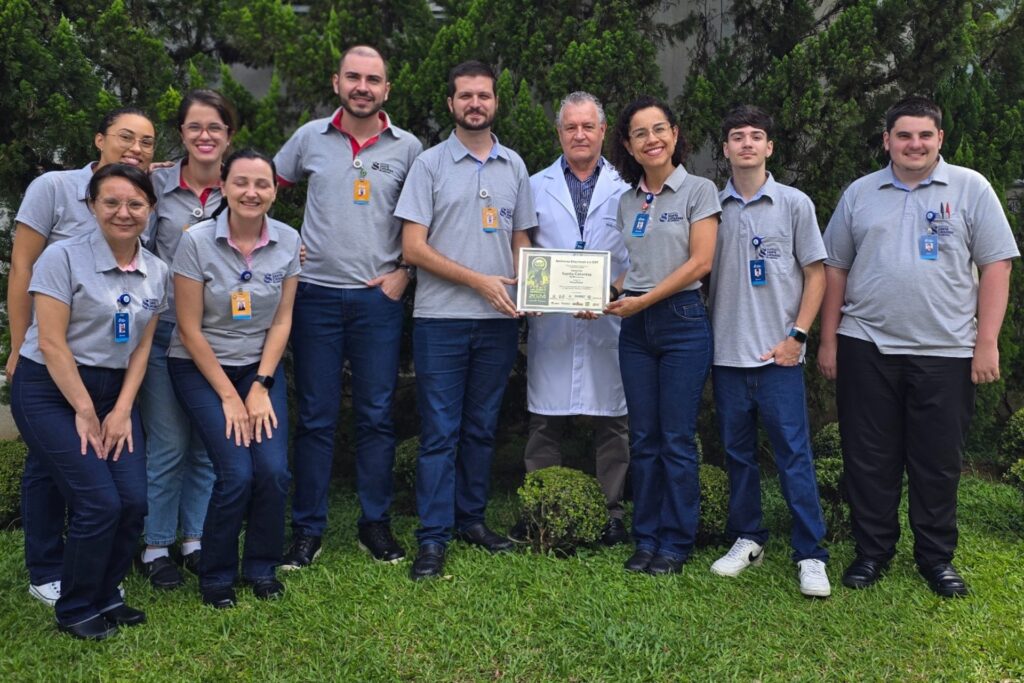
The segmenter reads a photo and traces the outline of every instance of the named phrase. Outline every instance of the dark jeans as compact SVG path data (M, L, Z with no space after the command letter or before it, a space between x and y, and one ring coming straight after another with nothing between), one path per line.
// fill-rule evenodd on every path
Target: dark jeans
M810 441L802 365L783 367L771 364L754 368L714 367L712 373L715 402L730 484L728 532L764 545L768 539L768 531L762 524L760 469L757 460L758 420L764 428L772 445L783 495L792 514L791 542L794 562L809 559L828 560L828 553L820 544L826 531L820 504Z
M699 459L695 439L696 425L703 387L707 378L713 353L712 334L705 307L698 292L683 290L622 321L619 346L620 365L629 416L634 509L633 532L637 549L644 549L676 559L686 559L692 550L698 525L700 496L698 474Z
M236 446L234 438L225 438L226 424L221 400L192 360L168 358L168 366L178 400L200 433L214 467L216 478L205 519L202 554L200 560L200 587L210 589L231 586L238 575L238 540L244 522L246 526L245 546L242 561L242 577L249 580L272 577L283 555L286 500L290 483L287 459L288 435L287 391L282 364L278 365L270 398L279 423L270 440L264 434L262 444L252 440L250 446ZM244 402L258 370L258 363L245 366L221 366Z
M417 319L414 328L414 357L417 380L418 406L422 421L420 448L417 467L416 499L421 526L416 533L419 543L447 544L453 527L461 530L483 521L488 497L496 428L505 388L517 353L518 321L513 319Z
M130 568L132 554L142 530L146 509L146 474L145 443L138 409L132 411L133 453L127 453L127 445L116 462L110 457L101 461L90 446L85 456L81 454L81 440L75 427L75 412L53 381L44 365L21 358L12 383L12 414L30 450L39 455L62 495L70 504L71 512L60 577L62 588L55 610L58 623L73 625L94 617L100 612L122 603L117 587ZM124 370L79 366L78 370L101 422L114 406L122 387Z
M321 536L326 528L328 491L334 454L334 441L342 395L343 366L347 358L351 370L353 411L355 420L356 485L362 511L359 524L388 521L393 489L395 441L392 408L397 379L403 320L403 303L389 299L379 287L350 289L333 288L300 282L296 299L290 343L293 352L298 412L294 448L295 491L292 503L292 528L297 534Z
M883 355L873 343L839 335L837 359L837 404L844 462L844 487L851 510L852 527L858 556L886 562L893 556L900 533L898 514L904 470L909 479L909 518L914 537L914 556L918 564L926 567L952 560L957 544L957 492L962 464L962 451L974 407L975 387L970 377L972 359L905 355Z

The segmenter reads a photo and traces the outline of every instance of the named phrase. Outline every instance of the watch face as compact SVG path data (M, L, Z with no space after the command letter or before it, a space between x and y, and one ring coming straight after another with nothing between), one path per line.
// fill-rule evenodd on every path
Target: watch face
M275 382L274 378L272 376L268 376L256 375L255 381L263 385L268 390L272 388Z

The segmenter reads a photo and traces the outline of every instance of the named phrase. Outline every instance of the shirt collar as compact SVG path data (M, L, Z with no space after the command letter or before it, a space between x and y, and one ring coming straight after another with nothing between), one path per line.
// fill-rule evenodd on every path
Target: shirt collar
M347 136L350 134L342 128L344 112L343 108L339 107L326 122L321 132L325 134L329 133L333 130L340 132ZM392 129L390 118L385 111L381 110L378 113L378 119L382 122L383 126L377 135L381 135L387 133L395 138L396 135Z
M95 267L95 272L100 273L115 270L120 268L106 239L101 229L97 226L89 235L89 242ZM134 268L125 272L137 272L146 278L147 274L145 263L145 259L141 257L141 240L138 240L138 247L136 251L136 255L133 260Z
M663 188L668 187L674 193L678 191L688 174L683 165L679 164L676 168L665 181ZM636 194L646 193L642 175L639 183L635 191Z
M599 157L594 170L590 177L587 179L579 182L586 182L592 178L598 177L604 163L603 157ZM575 176L564 155L560 156L560 162L563 174L572 174Z
M220 240L228 241L230 234L228 219L230 209L226 209L216 217L215 239ZM278 230L269 218L265 216L260 238L260 246L270 243L276 243L279 238Z
M765 196L774 203L777 189L777 184L769 171L766 180L753 197L748 201L744 200L743 196L736 190L731 177L728 181L725 187L720 193L720 201L723 202L728 199L734 199L745 205L753 203Z
M454 130L453 130L446 142L453 161L457 162L467 156L475 161L480 162L469 151L457 136ZM497 158L510 159L508 152L500 143L497 137L491 132L492 146L488 160Z
M917 184L917 187L921 187L936 183L947 185L949 184L949 166L940 155L937 164L933 170L929 177ZM878 188L880 188L890 185L898 189L911 192L911 188L906 185L897 178L893 170L891 160L880 176Z
M172 173L177 175L178 181L177 186L169 182L164 190L163 194L169 194L176 189L186 190L192 193L192 190L183 178L183 169L186 164L187 158L181 158L171 169ZM222 185L220 179L214 186L203 188L203 192L207 193L216 188L220 188Z

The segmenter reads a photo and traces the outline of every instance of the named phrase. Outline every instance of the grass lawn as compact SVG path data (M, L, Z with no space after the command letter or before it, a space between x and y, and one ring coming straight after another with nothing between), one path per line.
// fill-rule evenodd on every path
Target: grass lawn
M394 566L376 564L357 548L353 532L358 510L353 493L341 487L333 499L326 548L314 568L284 575L288 592L280 602L261 603L242 590L237 609L220 612L201 606L194 576L178 591L158 594L134 573L126 582L130 605L147 610L150 622L102 643L85 643L56 635L51 611L28 596L20 532L0 532L0 681L62 680L259 681L523 680L528 681L714 680L987 681L1024 680L1024 507L1019 493L1007 486L968 477L961 487L961 541L957 561L974 594L965 600L935 598L915 571L906 534L890 572L876 588L855 592L837 585L842 569L853 557L850 542L833 545L830 572L835 591L829 600L810 600L800 596L784 533L788 517L773 483L765 486L769 525L778 530L767 549L765 564L733 580L713 576L707 568L723 549L706 547L695 554L680 576L665 578L629 575L620 568L630 549L587 550L568 560L522 553L493 557L457 542L450 547L447 579L413 584L407 577L409 562ZM514 520L514 494L497 494L490 510L492 526L502 530ZM394 522L400 539L411 550L415 519L404 515Z

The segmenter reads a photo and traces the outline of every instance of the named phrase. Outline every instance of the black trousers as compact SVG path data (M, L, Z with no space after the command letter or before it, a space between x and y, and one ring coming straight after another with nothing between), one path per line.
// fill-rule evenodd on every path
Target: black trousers
M837 359L837 402L844 463L844 487L851 510L852 528L858 556L885 562L893 556L900 531L898 512L904 470L909 479L909 518L914 537L914 557L921 567L951 561L957 544L957 493L966 434L974 408L975 387L970 378L971 359L905 355L883 355L873 343L839 335Z

